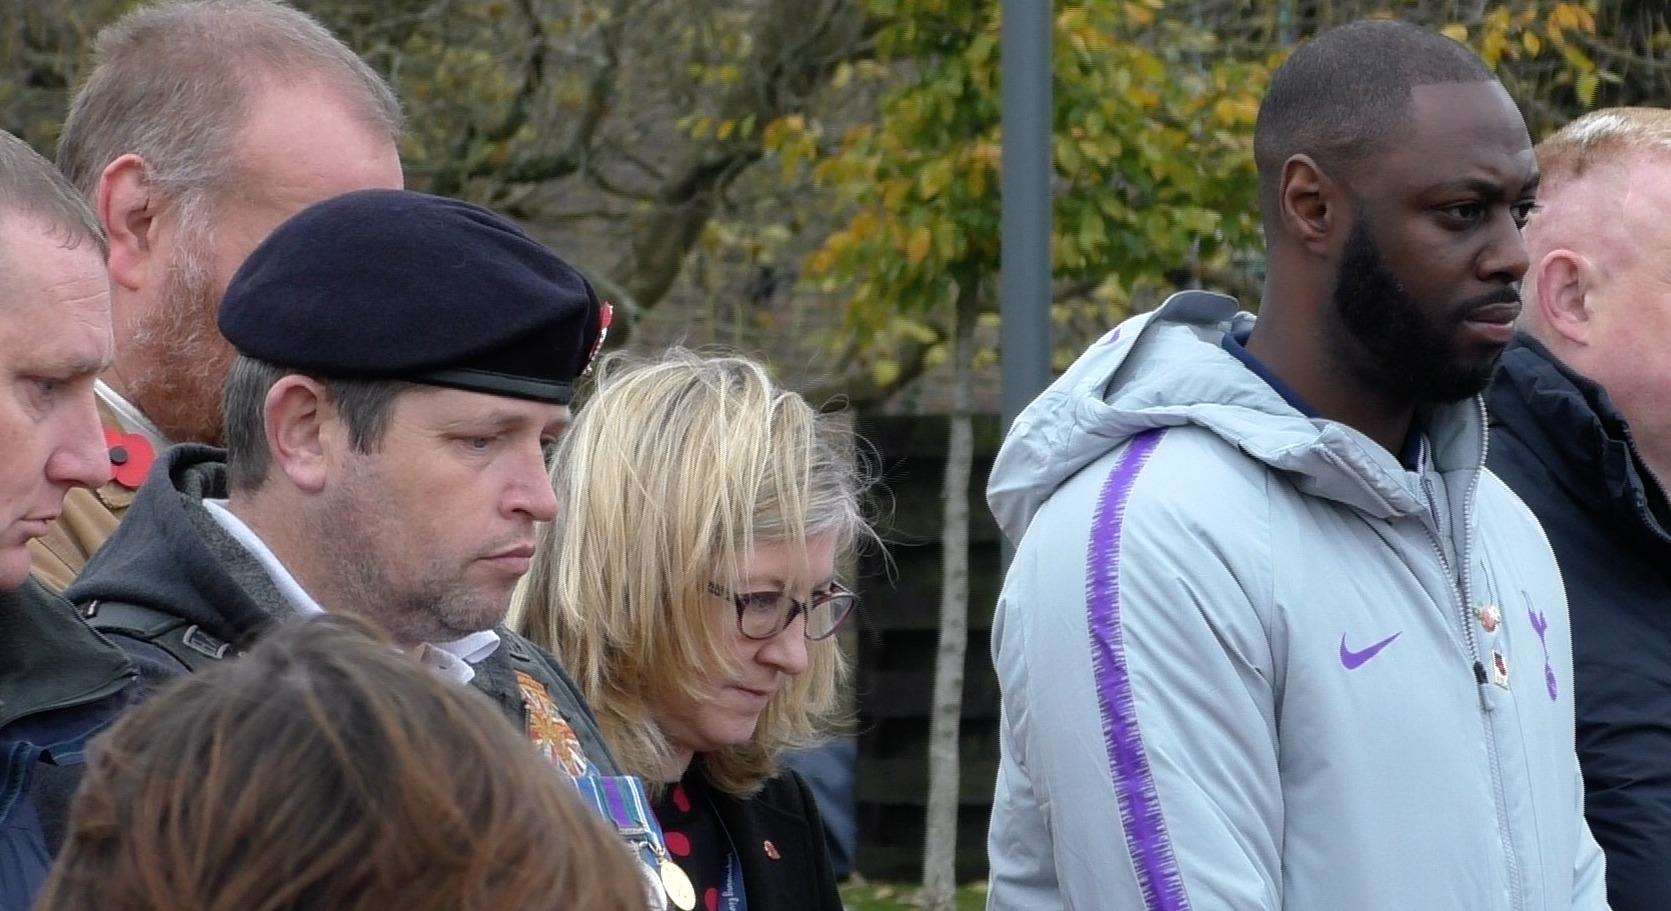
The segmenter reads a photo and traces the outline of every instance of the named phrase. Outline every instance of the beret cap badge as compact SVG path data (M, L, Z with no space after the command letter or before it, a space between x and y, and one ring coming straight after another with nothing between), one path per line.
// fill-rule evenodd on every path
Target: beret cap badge
M608 302L604 302L601 306L598 335L589 355L586 365L581 375L590 376L603 349L608 333L613 321L614 306Z

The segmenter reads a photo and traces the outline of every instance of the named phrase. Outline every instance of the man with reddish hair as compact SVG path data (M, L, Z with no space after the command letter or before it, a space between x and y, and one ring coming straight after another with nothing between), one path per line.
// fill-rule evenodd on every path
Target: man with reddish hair
M172 443L221 443L220 393L234 354L215 328L215 308L238 265L276 225L311 204L355 189L403 185L397 147L404 125L399 103L382 79L310 15L271 0L172 0L140 7L98 33L93 71L74 98L60 140L57 163L90 203L109 238L108 269L118 344L115 363L96 388L115 478L95 490L73 492L53 529L31 546L36 576L54 590L63 590L114 530L155 458Z

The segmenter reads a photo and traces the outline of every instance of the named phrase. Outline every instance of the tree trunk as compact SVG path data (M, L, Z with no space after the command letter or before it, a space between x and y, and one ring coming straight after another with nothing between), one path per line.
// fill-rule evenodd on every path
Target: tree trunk
M936 663L929 745L929 784L924 855L922 907L930 911L952 911L955 888L955 864L959 801L959 736L967 639L968 603L969 484L973 454L970 377L978 289L972 284L959 289L951 341L953 370L953 402L943 484L941 627Z

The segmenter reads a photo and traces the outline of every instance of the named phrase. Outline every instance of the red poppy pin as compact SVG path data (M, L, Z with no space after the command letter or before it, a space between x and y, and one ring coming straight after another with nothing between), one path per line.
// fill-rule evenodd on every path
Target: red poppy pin
M149 440L138 434L125 434L106 428L104 432L106 444L116 483L130 490L137 490L143 483L155 460L155 452Z

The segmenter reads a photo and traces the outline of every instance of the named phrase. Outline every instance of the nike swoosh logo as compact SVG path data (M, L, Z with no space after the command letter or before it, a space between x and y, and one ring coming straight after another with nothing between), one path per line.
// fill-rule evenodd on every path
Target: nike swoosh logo
M1342 666L1349 670L1356 669L1374 657L1401 635L1401 632L1396 632L1390 636L1360 651L1353 651L1347 648L1345 634L1342 635L1339 650L1339 656Z

